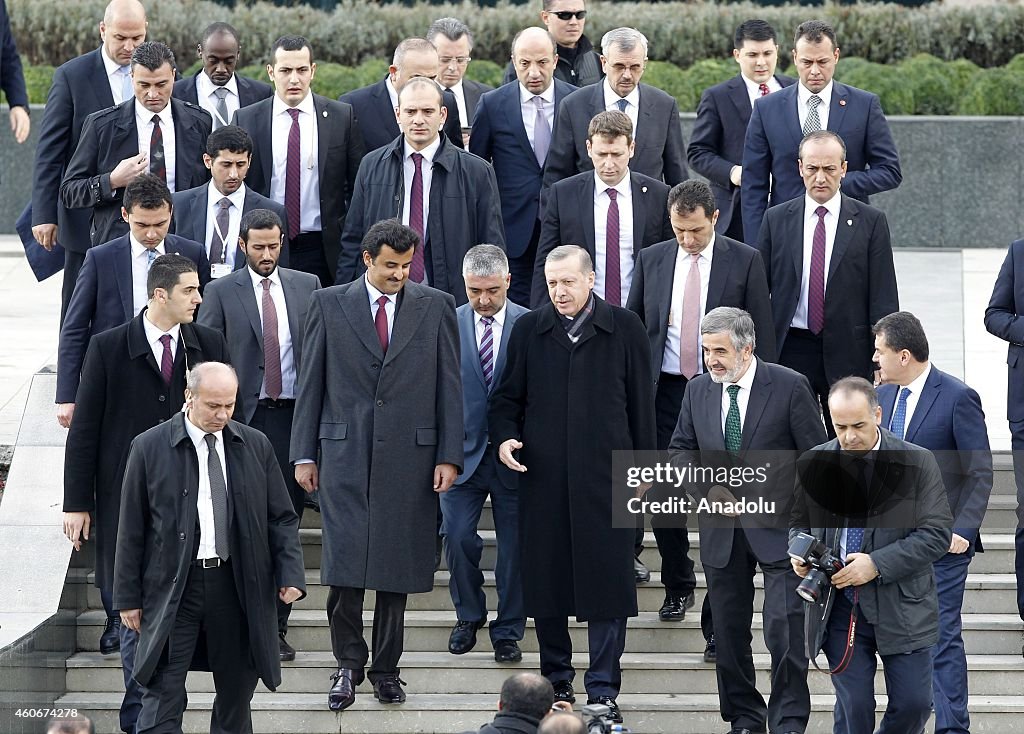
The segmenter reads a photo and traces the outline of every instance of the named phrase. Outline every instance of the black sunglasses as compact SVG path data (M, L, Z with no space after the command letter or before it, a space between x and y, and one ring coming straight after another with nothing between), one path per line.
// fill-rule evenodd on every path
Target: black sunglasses
M552 14L556 16L559 20L568 21L574 17L578 20L581 20L585 18L587 14L587 10L580 10L576 11L552 11Z

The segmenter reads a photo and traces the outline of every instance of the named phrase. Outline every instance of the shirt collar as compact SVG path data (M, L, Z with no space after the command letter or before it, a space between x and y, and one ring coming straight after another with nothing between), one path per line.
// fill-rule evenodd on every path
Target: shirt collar
M155 114L160 118L161 128L166 129L173 126L173 120L171 112L172 106L169 100L168 103L160 113L154 113L146 108L136 99L135 102L135 112L137 123L149 124Z
M364 275L363 279L365 284L371 306L382 296L386 296L391 303L396 303L397 294L385 294L380 291L374 286L370 282Z
M931 371L931 366L929 361L920 375L907 385L898 387L897 395L905 387L910 389L912 396L919 398Z
M172 338L172 342L178 342L180 333L180 324L175 324L171 329L166 332L162 331L148 319L148 309L142 319L147 340L149 344L154 345L158 343L161 337L165 334L169 334Z
M522 105L531 104L534 97L539 96L547 103L554 104L554 90L555 86L553 81L546 90L537 95L529 91L526 87L519 83L520 99Z
M832 216L838 218L841 206L841 192L839 190L833 197L823 204L820 204L810 197L809 195L805 194L805 218L809 219L816 216L816 209L820 206L824 206Z
M226 196L240 212L244 206L244 201L246 192L244 182L243 182L236 191ZM213 208L218 206L221 199L225 197L214 185L211 180L208 190L208 207Z
M280 272L280 267L275 267L274 271L268 276L264 276L252 270L252 268L247 268L255 290L262 291L262 282L265 278L270 280L274 285L280 287L281 285Z
M757 357L752 357L750 365L742 377L734 383L727 383L726 387L733 384L738 385L741 389L750 392L757 367Z
M398 105L398 92L391 80L389 73L385 79L385 83L391 102L392 110L397 109Z
M704 258L709 264L713 261L713 257L715 242L715 233L712 231L712 236L707 246L701 252L699 255L698 260ZM678 252L682 257L683 261L690 256L677 242Z
M463 83L464 79L460 79L457 83L451 86L446 88L454 94L459 95L464 95Z
M830 80L828 84L819 92L813 93L804 86L802 82L797 82L798 92L798 101L802 108L806 108L809 98L815 93L822 101L824 106L830 106L833 87L833 81Z
M311 91L306 94L306 97L294 108L310 115L315 119L316 111L313 102L313 95ZM288 114L287 111L292 108L286 104L275 94L273 98L273 115L276 116L280 114Z
M760 83L753 81L741 73L740 76L746 87L749 96L758 96L761 94ZM775 91L781 86L774 77L774 75L764 82L768 87L770 92Z
M148 249L142 243L137 240L131 232L129 232L129 240L131 248L131 253L133 258L140 256L144 252ZM161 255L165 254L165 240L159 243L154 249Z
M197 449L205 443L205 437L207 433L193 424L189 418L189 411L186 411L184 417L186 430L188 435ZM223 435L221 430L213 433L217 440L217 444L223 447Z
M408 158L414 153L418 152L423 156L426 161L432 163L437 153L441 143L441 135L444 134L442 130L438 135L433 142L421 151L415 151L407 141L403 139L403 159Z
M507 300L504 306L492 317L494 321L499 327L503 327L504 322L507 311ZM482 318L480 314L474 311L474 324L478 326Z
M221 87L215 84L205 71L201 71L197 77L197 85L200 97L210 97L217 89L222 88L226 89L231 93L238 97L237 75L233 74L225 84Z
M618 193L618 197L631 198L631 174L628 168L626 174L619 183L614 186L610 187L603 181L595 171L594 175L595 185L595 197L601 196L610 188L614 189Z
M623 98L611 88L606 77L602 84L604 95L605 107L606 109L616 104L621 99L626 99L635 109L639 109L639 84L630 93Z
M101 46L101 55L107 75L109 76L119 72L123 67L114 60L109 57L105 48L105 46Z

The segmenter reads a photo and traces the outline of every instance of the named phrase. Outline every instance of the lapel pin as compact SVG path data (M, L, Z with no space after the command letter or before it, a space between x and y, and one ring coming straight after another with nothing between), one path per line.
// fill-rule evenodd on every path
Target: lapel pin
M846 106L846 100L844 99L840 99L839 101L839 105L842 106Z
M850 226L854 225L853 224L852 218L847 220L847 225Z
M647 188L646 186L642 186L641 191L643 192L641 193L646 193L648 189Z
M325 119L326 118L328 117L328 113L327 110L323 110L322 115Z

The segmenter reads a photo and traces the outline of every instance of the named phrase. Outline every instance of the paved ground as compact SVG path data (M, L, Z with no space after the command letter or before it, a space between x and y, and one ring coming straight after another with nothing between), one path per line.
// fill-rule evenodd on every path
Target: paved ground
M933 362L941 368L965 379L981 393L994 449L1009 449L1009 434L1005 419L1006 345L985 332L982 319L995 277L1004 256L1003 250L940 251L924 249L896 251L896 263L902 307L920 316L930 339ZM59 274L41 284L35 282L16 237L0 235L0 445L14 444L32 373L55 362L61 285Z

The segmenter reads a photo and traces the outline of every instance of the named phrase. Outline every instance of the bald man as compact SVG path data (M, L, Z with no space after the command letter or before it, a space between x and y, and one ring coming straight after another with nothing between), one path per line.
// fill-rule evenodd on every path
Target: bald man
M85 118L92 113L121 103L133 97L130 69L131 56L136 46L146 40L147 24L145 9L138 0L111 0L98 27L102 46L63 64L55 71L45 108L36 153L32 203L32 229L34 237L48 250L59 244L66 250L61 315L62 323L79 272L90 244L91 209L68 210L61 204L59 194L60 185L69 161L77 146Z

